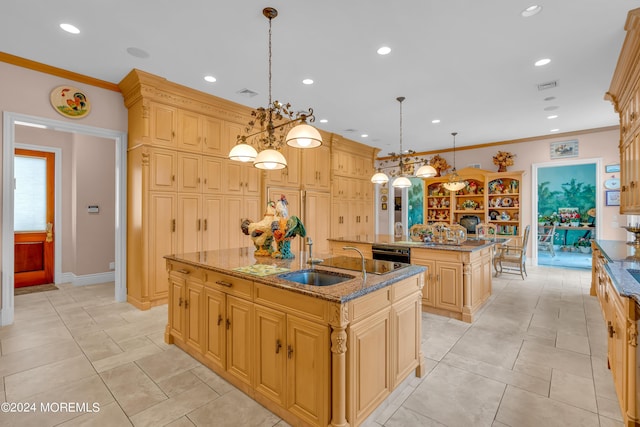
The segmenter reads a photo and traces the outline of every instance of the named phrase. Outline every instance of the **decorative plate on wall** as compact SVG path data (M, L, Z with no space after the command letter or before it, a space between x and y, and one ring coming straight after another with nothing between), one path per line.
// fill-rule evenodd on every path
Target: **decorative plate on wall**
M617 178L613 178L605 180L604 185L605 188L610 189L619 189L620 187L620 180Z
M50 98L51 103L55 110L62 115L69 118L82 118L90 113L91 105L85 93L79 89L71 86L59 86L51 91Z

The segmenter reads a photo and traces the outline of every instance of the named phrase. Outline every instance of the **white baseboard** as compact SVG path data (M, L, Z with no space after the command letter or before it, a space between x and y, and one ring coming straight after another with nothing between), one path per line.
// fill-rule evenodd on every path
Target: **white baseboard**
M97 284L111 282L115 281L115 271L109 271L109 272L81 275L78 276L73 273L63 273L55 279L56 284L66 283L70 283L76 286L81 286Z

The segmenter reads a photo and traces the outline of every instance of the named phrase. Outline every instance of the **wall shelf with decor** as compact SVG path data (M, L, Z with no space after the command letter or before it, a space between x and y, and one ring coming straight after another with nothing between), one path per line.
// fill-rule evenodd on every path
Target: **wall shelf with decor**
M469 234L475 234L475 224L479 222L494 223L497 227L499 235L510 236L519 236L521 229L521 217L520 188L523 172L495 172L474 168L466 168L458 171L461 178L468 185L454 194L444 188L443 184L448 181L448 176L425 179L425 223L431 223L439 221L462 225L467 229Z

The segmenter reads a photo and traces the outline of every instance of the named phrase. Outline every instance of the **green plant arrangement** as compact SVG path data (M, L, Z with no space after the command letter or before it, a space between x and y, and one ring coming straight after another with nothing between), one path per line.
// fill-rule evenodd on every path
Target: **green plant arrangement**
M478 205L475 201L468 199L462 203L462 207L465 209L470 210L476 209Z

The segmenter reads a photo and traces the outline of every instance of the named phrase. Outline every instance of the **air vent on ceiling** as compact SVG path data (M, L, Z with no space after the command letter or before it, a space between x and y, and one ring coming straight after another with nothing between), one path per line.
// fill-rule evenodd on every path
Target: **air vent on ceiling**
M245 88L242 89L236 92L237 93L241 95L249 98L258 95L258 93L249 89Z
M358 131L355 129L349 128L347 129L346 129L342 132L349 133L353 133Z
M543 83L537 85L538 90L540 91L557 87L558 85L558 81L552 81Z

